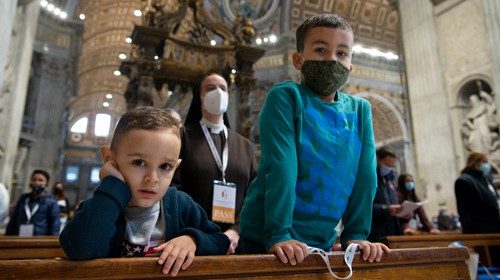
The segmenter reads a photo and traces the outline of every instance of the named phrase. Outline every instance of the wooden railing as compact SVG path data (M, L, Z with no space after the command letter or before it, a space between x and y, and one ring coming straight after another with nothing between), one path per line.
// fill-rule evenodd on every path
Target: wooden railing
M0 260L0 269L1 279L129 279L165 279L165 275L161 273L161 266L157 264L155 257L144 258L125 258L103 259L84 261L73 261L64 259L6 260ZM380 263L369 263L360 259L359 252L355 257L353 265L353 279L412 279L419 280L440 279L470 279L468 269L465 262L468 258L468 252L466 248L425 248L421 249L407 249L393 250L384 256ZM184 279L326 279L333 279L329 274L321 257L317 255L311 255L305 259L303 263L293 266L281 263L274 255L236 255L231 256L209 256L197 257L188 269L180 272L177 278ZM349 272L343 261L343 252L336 252L329 256L330 262L335 272L340 276L344 276Z
M464 245L471 248L476 248L480 254L480 258L483 263L488 266L492 265L491 257L489 253L488 246L496 246L500 245L500 234L470 234L448 233L432 235L434 234L409 235L397 236L388 236L387 238L389 247L394 249L409 248L441 247L446 247L451 243L455 241L463 242Z
M48 258L64 257L65 254L61 247L57 236L43 236L29 237L7 236L0 236L0 260L11 259L25 259Z

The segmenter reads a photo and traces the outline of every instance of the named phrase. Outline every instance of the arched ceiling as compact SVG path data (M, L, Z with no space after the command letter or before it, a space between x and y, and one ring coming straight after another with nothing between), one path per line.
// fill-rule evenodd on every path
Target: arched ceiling
M323 13L334 13L338 14L347 20L352 25L355 36L355 42L360 43L365 46L370 47L376 47L383 51L391 51L395 53L399 53L398 41L399 27L399 16L397 11L389 0L293 0L291 5L290 14L290 29L294 30L306 19L316 14Z
M396 111L392 110L385 104L379 100L371 97L367 98L370 102L372 106L372 110L373 126L375 138L376 142L382 142L390 140L399 139L403 139L403 132L400 123L396 114L400 114Z

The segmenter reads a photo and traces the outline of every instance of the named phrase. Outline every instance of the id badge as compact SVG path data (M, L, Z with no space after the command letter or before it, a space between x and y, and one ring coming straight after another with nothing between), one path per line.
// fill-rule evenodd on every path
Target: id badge
M19 230L19 236L24 237L32 237L34 232L34 225L32 224L21 224Z
M235 224L235 215L236 193L236 185L233 183L225 182L214 180L213 204L212 211L212 221L217 222L228 223Z

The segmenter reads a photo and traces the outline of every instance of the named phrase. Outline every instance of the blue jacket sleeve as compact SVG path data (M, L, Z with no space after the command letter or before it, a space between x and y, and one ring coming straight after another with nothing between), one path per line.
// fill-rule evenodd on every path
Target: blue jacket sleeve
M79 208L75 214L74 218L66 224L60 236L60 244L69 258L77 260L110 257L112 241L118 231L116 225L117 221L127 205L131 198L131 193L129 187L122 181L113 176L109 176L104 178L94 193L93 197L84 202Z
M370 231L372 216L372 207L377 185L376 168L375 145L372 122L372 117L370 105L367 101L362 100L362 105L361 116L358 117L362 126L360 129L362 142L361 154L358 167L355 181L352 192L347 205L343 218L344 229L341 238L341 242L344 246L348 240L366 240Z
M204 210L196 203L192 199L189 195L179 191L177 196L180 210L180 219L184 222L180 229L179 235L188 235L194 238L196 242L196 250L195 255L224 255L226 254L230 244L229 238L225 234L221 233L219 226L209 220Z
M292 239L290 232L292 226L293 212L296 198L295 194L295 190L298 173L296 142L295 113L296 115L294 94L298 94L298 92L293 92L294 88L279 86L274 88L269 92L261 112L259 122L260 127L261 161L264 166L263 170L266 189L264 202L265 212L265 223L263 231L263 240L264 246L268 249L278 242Z

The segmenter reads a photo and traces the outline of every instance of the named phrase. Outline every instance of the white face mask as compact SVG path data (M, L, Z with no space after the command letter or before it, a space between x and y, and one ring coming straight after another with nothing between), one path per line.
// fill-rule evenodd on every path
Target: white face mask
M228 93L219 88L217 88L213 90L208 92L207 93L202 99L203 103L203 108L210 113L216 115L225 113L227 111L228 103Z

